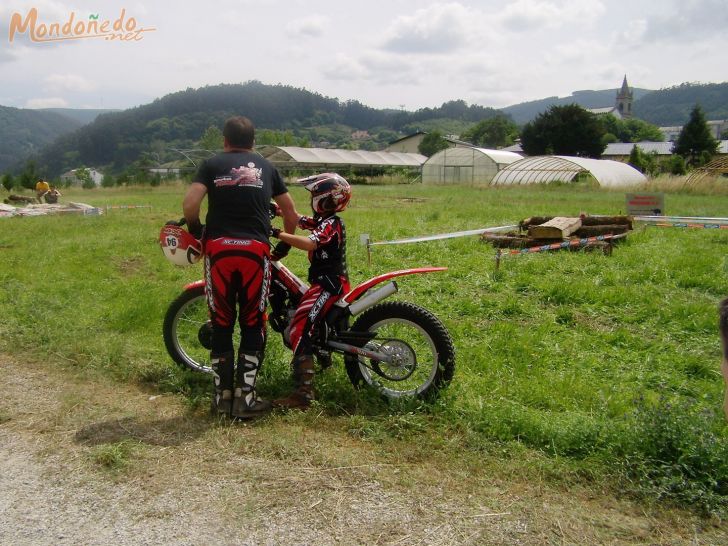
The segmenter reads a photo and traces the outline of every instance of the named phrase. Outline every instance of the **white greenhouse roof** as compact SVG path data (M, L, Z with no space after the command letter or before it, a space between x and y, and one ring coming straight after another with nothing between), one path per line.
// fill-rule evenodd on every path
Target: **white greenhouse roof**
M500 164L510 164L520 160L524 157L519 154L511 151L501 150L497 150L481 148L475 148L475 149L491 158L495 163Z
M412 153L333 149L317 148L288 147L263 146L257 149L263 156L277 166L307 165L314 166L341 165L364 166L401 166L420 167L427 159L425 155Z
M496 185L543 183L555 181L569 182L581 173L590 173L602 187L622 187L635 185L645 181L647 177L629 165L617 161L603 160L566 156L537 156L527 158L509 165L496 174L491 184Z
M498 165L506 165L522 159L522 156L516 153L502 150L497 150L473 147L454 147L441 150L433 155L427 160L427 164L442 164L444 161L448 163L460 160L471 164L477 153L478 157L483 156L489 159L494 163Z

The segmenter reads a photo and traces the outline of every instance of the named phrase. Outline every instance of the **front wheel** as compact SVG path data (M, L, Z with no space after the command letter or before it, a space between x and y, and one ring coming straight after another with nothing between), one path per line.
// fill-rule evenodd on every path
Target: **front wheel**
M211 330L203 285L185 290L178 298L173 301L166 313L163 325L163 336L166 348L170 356L178 364L198 372L213 373L210 364L209 353L211 342Z
M368 309L354 323L350 330L376 333L376 337L367 343L365 348L392 356L392 362L375 361L361 356L345 355L346 372L354 386L370 385L387 398L417 397L431 400L453 377L455 362L453 341L448 331L439 319L422 307L404 302L386 302Z

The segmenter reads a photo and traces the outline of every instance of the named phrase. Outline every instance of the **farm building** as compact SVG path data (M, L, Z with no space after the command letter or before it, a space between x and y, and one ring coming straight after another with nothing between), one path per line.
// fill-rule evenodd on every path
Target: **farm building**
M634 146L638 146L644 152L650 154L654 154L660 157L666 157L672 155L672 149L675 144L674 142L663 142L643 141L635 143L609 143L602 154L603 158L627 162ZM728 155L728 140L720 140L718 148L717 155L720 156Z
M93 168L84 169L80 168L78 169L73 169L62 174L60 177L61 182L70 186L79 186L83 184L85 178L84 170L92 182L97 186L101 185L104 175L100 172Z
M504 185L546 183L555 181L572 182L584 177L592 177L600 186L609 188L634 186L646 181L646 177L628 164L609 160L600 160L567 156L536 156L522 159L507 166L496 174L491 183L493 185Z
M383 151L390 152L419 153L419 146L424 138L429 133L422 131L418 131L418 132L408 135L392 142ZM472 144L462 141L451 135L446 135L442 137L449 147L472 147Z
M471 148L459 147L442 150L428 159L422 166L422 183L427 184L450 184L454 183L475 184L488 184L499 171L508 165L522 159L522 156L513 152L470 147Z

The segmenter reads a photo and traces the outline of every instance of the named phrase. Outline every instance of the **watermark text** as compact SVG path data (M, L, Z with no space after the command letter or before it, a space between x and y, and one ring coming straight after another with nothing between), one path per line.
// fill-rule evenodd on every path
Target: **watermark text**
M90 14L86 20L72 11L66 20L50 22L39 21L37 8L32 8L25 15L17 12L12 14L10 21L8 39L11 44L17 36L27 35L32 42L40 43L95 38L99 38L109 41L139 41L143 38L145 33L155 31L155 28L140 26L135 17L127 16L126 9L121 9L119 16L114 19L101 18L99 14Z

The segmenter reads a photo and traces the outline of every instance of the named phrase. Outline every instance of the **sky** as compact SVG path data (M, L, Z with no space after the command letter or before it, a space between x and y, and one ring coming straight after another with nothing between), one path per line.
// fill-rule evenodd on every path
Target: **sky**
M363 3L340 0L210 0L186 3L161 0L151 2L127 1L3 0L0 6L0 105L24 108L66 107L123 109L144 104L172 92L209 85L252 81L289 85L343 101L356 100L370 107L415 110L462 98L468 103L497 108L552 96L569 96L574 90L619 88L625 74L631 87L661 89L685 82L718 83L728 81L728 0L514 0L506 3L487 0L369 0ZM123 13L122 30L125 40L89 36L85 26L93 20L98 25L108 19L110 30ZM35 40L31 39L31 25L12 25L14 13L24 22L34 7L36 11ZM74 26L83 25L72 39L48 41L49 37L70 38L61 31L72 15ZM60 29L53 35L53 22Z

